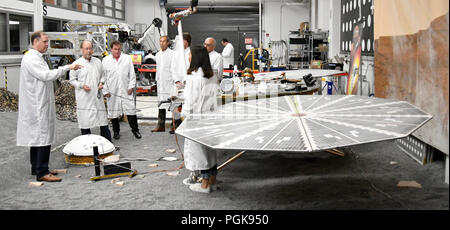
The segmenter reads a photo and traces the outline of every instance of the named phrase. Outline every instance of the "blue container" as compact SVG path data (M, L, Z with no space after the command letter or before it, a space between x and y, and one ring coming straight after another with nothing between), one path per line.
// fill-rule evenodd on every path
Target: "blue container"
M332 95L333 83L333 81L327 81L327 95Z

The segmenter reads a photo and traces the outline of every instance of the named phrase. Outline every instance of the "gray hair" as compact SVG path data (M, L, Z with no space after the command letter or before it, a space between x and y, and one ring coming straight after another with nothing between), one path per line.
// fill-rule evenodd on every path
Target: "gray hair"
M159 39L164 38L168 41L166 42L170 42L170 40L168 36L167 35L163 35L159 37L161 38Z

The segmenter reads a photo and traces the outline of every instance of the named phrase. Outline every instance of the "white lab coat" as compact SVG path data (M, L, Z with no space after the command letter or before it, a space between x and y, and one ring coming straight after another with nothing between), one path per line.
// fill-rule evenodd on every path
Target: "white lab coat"
M188 48L184 49L185 62L186 70L188 70L190 66L190 64L189 57L191 52L190 47L186 47Z
M109 92L112 97L107 98L108 118L117 118L123 114L128 115L136 115L136 109L135 105L134 94L128 95L128 89L134 89L136 84L136 77L132 60L130 56L122 53L119 58L119 60L117 60L111 55L105 57L102 62L103 68L104 87L102 91L105 96Z
M199 114L212 111L217 107L217 82L215 77L207 78L203 77L203 72L200 67L198 70L191 73L186 79L186 85L184 91L184 97L185 97L183 106L182 115L184 118L190 114ZM184 149L184 159L186 168L191 171L198 170L204 170L212 168L217 162L216 152L212 149L193 141L185 138Z
M183 58L180 58L177 52L178 51L174 51L173 58L171 64L171 72L174 82L184 82L187 75L187 70L189 69L190 63L189 59L190 51L190 47L187 47L187 48L183 50ZM184 63L185 64L180 64L180 63Z
M172 72L173 70L172 63L175 53L174 51L168 48L164 51L160 50L155 56L157 68L156 76L158 100L159 102L168 100L172 96L176 95L176 89L175 80Z
M223 79L223 57L218 53L214 50L210 52L209 55L211 66L213 70L214 74L216 78L219 82Z
M178 81L183 83L185 80L187 76L187 71L190 65L189 57L190 53L190 47L187 47L185 50L183 46L183 50L175 49L171 65L172 71L172 75L175 83ZM180 119L180 114L176 108L172 111L173 118L176 120ZM174 96L178 95L177 91L176 84L175 84L175 88L173 92Z
M54 70L50 70L41 53L31 48L24 56L21 63L19 86L19 108L17 126L17 146L21 146L34 147L52 145L55 141L55 124L56 114L54 92L53 81L62 76L70 69L67 65Z
M182 28L182 24L180 21L178 24L178 34L175 39L175 44L172 63L171 65L172 77L174 81L175 82L179 81L180 82L184 82L186 75L187 77L188 62L186 58L186 54L190 54L186 51L190 52L190 48L184 49L184 42L182 34L183 34ZM177 91L175 89L173 94L173 96L177 95Z
M78 124L80 129L89 129L95 127L108 125L107 113L105 109L103 94L97 89L100 82L104 82L103 75L103 68L102 63L98 58L92 57L90 61L86 60L85 58L81 57L73 63L83 65L83 68L78 70L70 70L70 84L74 85L77 105L77 116ZM87 85L91 89L88 93L83 89L83 85Z
M225 68L229 68L230 65L234 65L234 48L231 43L228 43L224 48L222 52L223 62L223 67Z
M189 60L190 49L188 46L185 50L183 46L183 50L174 50L173 57L171 64L171 71L172 77L174 81L175 82L179 81L180 82L184 82L187 75L187 71L189 67L190 63Z

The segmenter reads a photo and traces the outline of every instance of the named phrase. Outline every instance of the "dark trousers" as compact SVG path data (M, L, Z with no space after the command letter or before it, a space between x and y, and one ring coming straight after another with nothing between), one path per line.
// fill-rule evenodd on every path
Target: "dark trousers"
M158 112L158 123L157 127L160 128L165 128L166 116L166 110L164 109L159 109ZM174 128L173 121L170 122L170 127L171 129L175 128L175 129L180 125L182 121L181 119L177 119L176 121L175 119L175 126Z
M111 135L111 133L108 126L107 125L105 126L100 126L100 135L104 137L111 142L112 142ZM91 130L89 129L81 129L81 134L84 135L91 134Z
M200 171L203 179L209 179L210 176L216 176L218 171L217 166L218 165L216 165L211 168L207 170L202 170Z
M174 119L175 126L175 130L182 122L182 120L181 119L177 119L175 121Z
M139 130L137 120L137 116L135 115L127 115L127 118L129 125L133 132L137 131L138 132ZM119 118L113 118L115 119L111 119L111 120L113 127L113 132L115 133L119 133L120 131L120 129Z
M181 118L179 119L173 119L173 122L175 126L174 125L174 129L178 128L179 126L182 122ZM181 113L182 106L178 106L180 107L176 108L177 112L180 112Z
M31 167L32 175L36 175L38 179L50 173L49 171L49 167L48 167L50 155L51 146L49 145L49 146L30 147L30 155Z
M165 128L166 114L166 109L159 109L158 112L158 128Z

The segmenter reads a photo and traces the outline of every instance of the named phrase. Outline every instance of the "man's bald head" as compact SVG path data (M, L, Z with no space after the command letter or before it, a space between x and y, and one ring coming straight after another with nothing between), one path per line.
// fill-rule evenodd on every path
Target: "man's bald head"
M211 52L215 49L216 43L215 39L211 37L209 37L205 39L204 44L205 48L209 51L207 52Z
M93 44L91 40L83 40L80 45L80 49L81 47L82 49L85 44L86 42L87 44L85 45L91 45L89 46L93 47Z
M92 41L88 40L83 40L80 46L81 52L83 57L87 60L91 60L91 58L93 54L93 46Z

